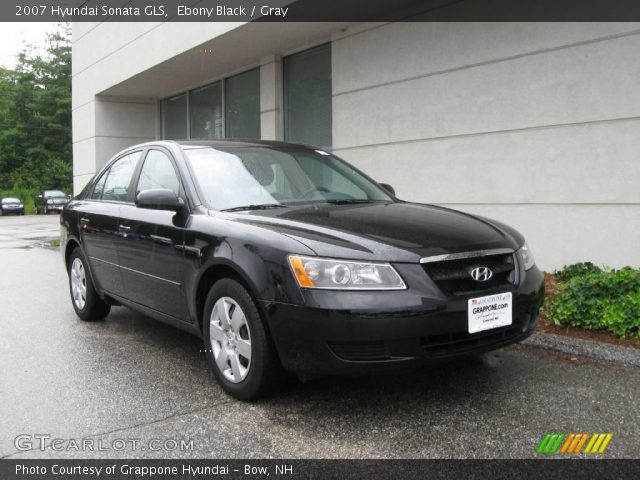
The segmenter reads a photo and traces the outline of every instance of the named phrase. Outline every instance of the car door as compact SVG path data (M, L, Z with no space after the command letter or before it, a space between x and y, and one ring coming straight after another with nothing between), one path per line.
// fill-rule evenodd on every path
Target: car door
M123 232L119 244L119 256L124 287L130 300L181 320L188 320L187 302L184 287L185 268L184 243L184 214L177 214L172 211L153 210L138 207L129 203L121 208L119 229ZM184 191L173 159L169 152L159 147L153 147L148 150L140 170L138 183L134 191L134 196L144 190L159 188L168 188L184 198Z
M91 192L77 207L80 237L84 251L90 266L94 279L102 290L118 295L123 295L122 279L120 273L117 246L119 232L119 219L121 207L125 204L128 198L134 172L141 155L139 151L127 154L117 159L101 176L95 184Z

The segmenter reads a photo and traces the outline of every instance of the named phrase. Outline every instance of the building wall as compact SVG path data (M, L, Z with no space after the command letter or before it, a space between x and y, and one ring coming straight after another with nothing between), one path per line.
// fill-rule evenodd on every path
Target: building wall
M614 266L640 265L640 173L640 62L636 62L640 44L640 24L550 24L399 23L366 26L333 42L333 150L380 181L393 184L402 199L444 205L498 219L517 227L528 238L539 264L549 270L573 262L587 260Z

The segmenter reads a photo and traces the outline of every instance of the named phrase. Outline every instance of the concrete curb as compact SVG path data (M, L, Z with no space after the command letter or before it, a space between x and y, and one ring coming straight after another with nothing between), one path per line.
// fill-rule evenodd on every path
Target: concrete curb
M602 361L620 364L627 367L640 367L640 350L632 347L626 347L594 341L563 336L539 332L534 334L523 342L524 345L556 351L566 354L593 358Z

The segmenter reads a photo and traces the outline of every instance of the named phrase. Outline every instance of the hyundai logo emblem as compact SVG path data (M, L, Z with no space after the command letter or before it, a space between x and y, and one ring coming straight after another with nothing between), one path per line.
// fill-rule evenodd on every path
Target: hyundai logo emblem
M480 267L473 268L470 273L471 277L476 281L481 282L485 282L489 280L493 277L493 273L491 269L487 267L483 266L478 266Z

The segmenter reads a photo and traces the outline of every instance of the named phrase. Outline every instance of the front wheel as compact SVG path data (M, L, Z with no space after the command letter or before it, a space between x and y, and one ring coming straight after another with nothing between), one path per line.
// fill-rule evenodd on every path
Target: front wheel
M204 309L203 326L207 356L216 377L223 389L232 396L241 400L251 400L266 395L279 383L282 376L282 368L274 347L255 303L245 288L234 279L223 279L214 284L208 294Z
M90 275L87 268L86 261L84 256L79 248L75 248L71 255L69 263L69 284L72 303L74 309L79 318L85 321L94 321L104 319L110 311L110 306L101 300L94 287Z

